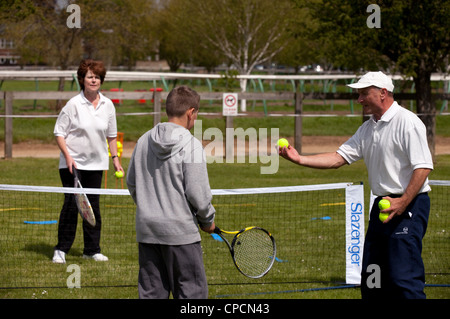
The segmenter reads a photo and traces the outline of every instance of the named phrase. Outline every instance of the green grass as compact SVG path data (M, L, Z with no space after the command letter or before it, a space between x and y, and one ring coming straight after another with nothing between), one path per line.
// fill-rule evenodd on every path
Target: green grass
M303 135L308 136L351 136L361 124L361 117L307 117L303 119ZM32 140L37 140L48 143L52 143L54 139L52 132L57 118L15 118L13 121L14 143ZM294 119L290 117L239 117L234 120L234 128L267 128L270 134L270 128L278 128L280 136L288 137L294 135ZM149 115L129 116L123 116L119 114L117 117L118 130L124 133L124 141L136 141L139 137L153 126L153 116ZM201 121L203 130L212 127L225 131L225 120L222 118L213 118L205 116L198 116ZM446 116L442 115L437 117L436 135L450 137L450 116ZM4 139L4 129L0 130L0 139ZM4 119L0 117L0 127L4 127ZM163 116L161 120L166 122L167 118Z
M1 282L9 282L20 272L20 278L35 277L38 271L40 278L38 288L0 290L0 298L34 298L38 299L81 298L137 298L137 287L129 287L128 282L136 282L137 249L134 243L133 224L127 224L131 232L125 234L118 228L123 222L120 216L125 213L133 214L133 203L125 199L118 205L113 199L106 201L102 209L109 222L102 235L105 253L113 257L107 264L95 263L82 259L82 233L78 233L76 242L68 257L68 265L72 263L79 265L87 275L82 278L82 289L63 288L67 275L66 266L52 264L50 260L55 242L56 225L49 225L53 230L23 224L23 219L56 218L62 201L61 197L57 197L48 211L43 212L31 210L39 201L38 197L30 200L30 209L10 219L1 221L1 225L15 225L7 233L13 231L18 235L16 244L22 247L14 253L18 269L7 272L10 255L7 248L2 248L0 266L3 270L0 276ZM339 246L342 241L341 231L344 223L343 216L338 207L327 209L326 214L332 217L336 231L324 232L323 228L315 228L305 222L312 213L307 208L306 198L298 198L293 206L279 207L273 212L297 207L297 213L302 218L277 218L272 230L275 235L282 230L294 230L306 242L294 245L285 243L279 238L279 258L288 259L291 263L278 263L263 281L275 281L284 276L300 276L288 279L293 283L254 285L251 280L247 281L234 269L225 246L204 236L205 262L210 284L210 297L232 298L309 299L323 298L360 299L359 289L348 289L311 291L307 290L339 285L330 281L343 281L342 264L334 254L330 242ZM259 174L261 164L208 164L208 170L212 189L320 184L347 181L368 183L364 164L360 162L335 170L314 170L300 167L281 159L279 172L270 176ZM58 159L39 159L21 158L9 160L0 160L0 184L18 184L60 186L57 168ZM257 223L256 216L260 206L245 208L228 208L233 205L222 201L216 205L218 211L217 222L227 227L232 227L224 216L236 212L240 215L235 217L238 224ZM450 156L438 156L432 179L450 179ZM327 244L319 249L319 259L300 251L302 246L321 237ZM444 299L449 297L448 288L430 288L425 289L429 298ZM342 194L337 193L330 198L314 197L316 202L339 201ZM446 278L427 276L428 283L439 283ZM224 267L218 272L214 271L218 256L223 259L219 260ZM245 198L243 203L264 202L264 198L257 199ZM58 277L61 288L51 288ZM123 159L123 165L127 169L129 159ZM242 282L241 284L222 285L227 282ZM335 262L331 263L323 256L334 258ZM426 236L434 238L431 228ZM99 288L95 285L104 285L108 281L108 287ZM337 237L323 238L324 234ZM126 255L121 255L120 251L128 251ZM317 266L321 259L325 264ZM300 271L295 266L301 264ZM445 208L439 214L445 214ZM18 196L19 205L22 199Z
M11 241L11 248L3 247L0 252L0 283L13 282L18 270L21 278L41 276L38 288L0 289L0 298L54 299L69 298L137 298L137 288L123 283L136 281L137 251L134 241L132 218L128 217L126 226L122 225L122 215L126 213L133 215L133 205L128 198L119 203L106 197L102 211L108 223L102 234L102 245L106 253L113 257L107 264L97 264L82 259L82 233L78 233L76 242L68 258L68 264L73 263L80 265L87 276L82 277L82 289L70 289L64 288L68 274L65 266L50 264L56 233L56 225L50 225L45 229L22 224L24 219L42 218L57 219L62 201L60 196L52 199L52 206L44 212L35 209L39 202L39 198L31 198L30 203L22 203L20 197L16 198L17 206L26 205L23 213L12 215L13 220L3 212L0 224L11 229L4 228L0 236L14 231L17 235L17 242ZM306 242L293 244L285 242L279 237L279 254L292 262L276 264L273 270L262 282L276 280L287 274L293 283L280 285L275 284L253 285L248 282L232 285L216 284L231 281L241 282L243 278L234 268L225 247L219 245L204 235L206 264L210 285L210 297L229 295L233 298L314 299L360 299L359 289L348 289L309 291L307 289L327 287L343 280L342 265L332 254L331 244L342 245L343 216L337 206L326 211L335 223L328 230L327 246L320 248L319 254L325 263L319 272L315 263L321 263L312 256L299 253L300 248L324 236L321 228L313 228L305 222L311 212L305 206L306 199L295 199L295 209L281 206L273 210L287 210L288 218L276 218L271 231L277 233L285 230L298 232L294 238L301 236ZM261 163L208 164L208 170L212 189L322 184L340 182L362 182L368 184L367 173L363 161L335 170L316 170L299 167L281 158L279 170L274 174L260 175ZM9 160L0 159L0 184L13 184L59 186L58 159L17 158ZM351 117L304 117L303 122L303 135L315 135L346 136L353 134L361 123L361 116ZM52 131L56 119L17 119L13 119L14 143L31 140L47 143L54 143ZM290 137L294 132L294 121L292 117L263 117L237 117L234 121L234 128L280 128L280 136ZM125 133L125 141L135 141L153 125L153 117L149 115L131 116L118 115L118 130ZM217 221L227 227L235 226L226 224L232 218L223 218L227 214L237 213L236 220L241 224L257 222L255 211L266 209L256 206L248 208L229 209L233 204L218 201ZM54 101L29 101L14 101L14 114L56 114ZM349 114L351 104L343 102L333 104L316 101L305 101L304 112L332 113L336 112ZM436 156L435 168L429 179L450 180L450 155ZM140 104L136 101L125 101L117 109L117 114L152 111L151 103ZM31 81L5 81L0 90L36 90L35 83ZM437 120L436 135L450 136L450 116L438 115ZM293 112L293 103L289 101L282 102L267 101L268 112ZM203 130L213 127L225 130L225 119L201 116ZM449 299L449 288L425 288L429 298ZM122 82L121 87L128 91L153 87L153 82ZM218 102L202 101L201 112L222 112ZM442 231L429 230L426 238L435 241L448 239ZM248 111L263 113L263 101L248 102ZM39 90L56 90L57 84L53 81L39 81ZM18 269L7 270L11 254L15 254ZM208 91L207 87L195 81L185 81L189 85L195 85L198 91ZM448 215L445 207L435 211L435 219ZM119 83L106 82L102 87L106 90L119 87ZM446 278L428 276L429 283L445 282ZM341 201L342 194L336 193L328 201L333 202ZM111 171L108 175L108 188L115 188ZM277 90L290 90L289 85L277 84ZM313 205L326 200L318 194ZM258 199L246 199L247 203L264 201L264 197ZM215 270L214 261L224 266L221 270ZM353 112L360 114L361 108L355 103ZM127 169L129 159L123 158L123 167ZM302 263L301 257L309 267L294 267ZM62 288L52 288L56 279ZM73 89L69 80L66 84L66 90ZM426 254L432 261L437 254ZM103 284L106 279L108 287L94 287ZM0 206L8 205L9 197ZM0 127L4 126L4 119L0 119ZM127 233L121 232L123 228L130 229ZM314 283L301 282L306 278ZM222 91L215 84L214 91ZM243 293L271 293L257 295ZM0 129L0 140L5 137ZM132 252L122 256L121 251ZM369 190L365 187L367 200ZM224 259L213 261L219 256ZM444 243L444 251L449 249ZM0 113L4 105L0 104Z
M117 106L119 132L124 132L124 140L133 142L153 125L153 119L152 115L138 116L121 116L120 113L152 112L152 103L148 100L144 105L132 100L125 100L122 104ZM353 134L362 122L360 115L353 117L303 117L303 135L308 136L320 135L329 136L348 136ZM30 140L38 140L48 142L53 140L52 134L56 118L50 118L42 119L17 118L13 119L14 143ZM249 127L262 128L279 128L281 136L294 136L294 119L290 117L254 117L246 116L234 118L234 128L241 127L245 129ZM14 114L44 114L55 115L59 112L55 109L56 101L38 100L15 100L13 107ZM350 114L352 109L349 101L318 101L304 100L304 113L323 113ZM101 88L106 91L120 87L126 91L134 91L153 87L153 81L120 82L110 82L106 81ZM12 81L8 80L3 82L0 91L36 91L36 81ZM294 113L294 101L266 101L268 113L279 112ZM445 136L450 136L450 116L437 114L436 121L436 135ZM220 101L201 100L200 111L221 113L222 106ZM225 122L223 118L212 118L208 116L200 116L204 129L210 127L225 128ZM247 111L264 114L263 101L247 101ZM58 85L56 81L38 81L38 91L55 91ZM179 81L178 84L185 84L193 86L199 92L209 91L208 87L200 81ZM276 90L292 91L290 85L281 81L274 86ZM66 80L65 91L72 91L76 94L76 85ZM214 91L225 91L218 80L213 82ZM361 106L353 102L353 115L361 114ZM308 84L305 90L309 91L313 90L320 91L321 87L316 83L314 87ZM341 82L336 89L343 92L347 90ZM265 92L271 92L272 86L265 82ZM4 110L3 101L0 101L0 113ZM0 117L0 127L4 127L4 119ZM0 130L0 139L4 139L4 130ZM440 109L442 103L437 103L436 108ZM157 86L162 88L162 83L158 82Z

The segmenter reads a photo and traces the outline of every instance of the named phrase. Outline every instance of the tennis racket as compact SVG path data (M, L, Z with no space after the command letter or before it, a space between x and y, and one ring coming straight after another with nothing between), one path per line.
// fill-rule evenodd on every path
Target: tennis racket
M226 231L216 227L214 233L220 236L227 245L230 251L234 263L237 269L244 275L250 278L258 278L262 277L268 273L272 267L276 257L276 247L275 240L271 234L263 228L253 226L237 231ZM225 238L224 234L234 235L231 243Z
M86 220L93 228L96 224L96 222L94 214L90 203L86 194L82 193L75 193L74 196L75 196L76 204L80 214L84 220ZM77 169L73 166L72 171L73 171L74 179L74 187L77 188L83 188L80 182L78 173Z

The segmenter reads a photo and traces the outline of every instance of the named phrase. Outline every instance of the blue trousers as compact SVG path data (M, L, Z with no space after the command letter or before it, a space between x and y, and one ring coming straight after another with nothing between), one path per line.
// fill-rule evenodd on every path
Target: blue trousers
M402 215L394 218L385 225L378 218L379 212L378 203L382 198L378 197L375 201L371 211L369 224L365 240L363 258L361 282L361 293L363 299L387 298L408 299L425 299L424 287L425 283L425 273L423 261L421 256L422 250L422 240L426 232L430 208L430 200L427 192L417 195ZM378 271L382 278L376 278Z

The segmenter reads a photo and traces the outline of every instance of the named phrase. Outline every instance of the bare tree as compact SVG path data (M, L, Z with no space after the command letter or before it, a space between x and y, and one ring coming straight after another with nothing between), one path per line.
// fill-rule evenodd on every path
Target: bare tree
M199 0L186 5L186 11L190 12L191 20L190 32L201 34L203 39L200 44L203 49L212 48L219 51L238 71L242 75L249 75L256 66L271 60L281 51L287 42L286 38L288 25L290 21L289 17L291 2L286 0L275 1L271 0L217 0L213 1L207 0ZM242 92L246 90L247 80L243 78L240 82ZM246 111L245 100L241 104L242 111Z

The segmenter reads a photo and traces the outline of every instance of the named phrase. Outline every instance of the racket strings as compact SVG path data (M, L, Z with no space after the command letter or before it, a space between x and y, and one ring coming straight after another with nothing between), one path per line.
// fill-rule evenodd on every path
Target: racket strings
M259 277L264 275L271 267L274 261L275 253L274 244L270 236L262 230L258 229L251 229L241 233L237 238L234 244L234 257L236 265L243 273L250 277Z

